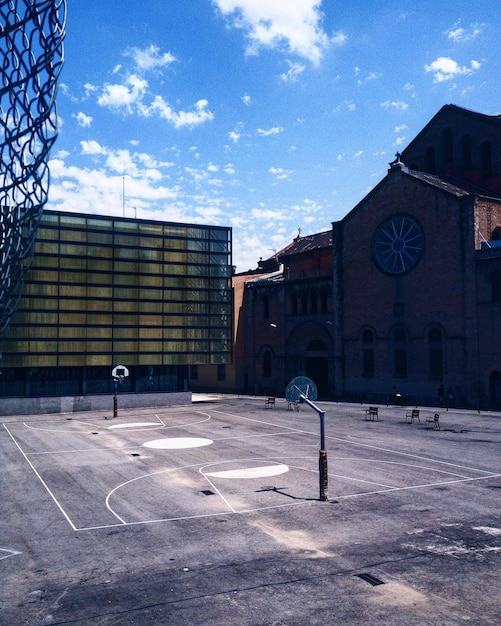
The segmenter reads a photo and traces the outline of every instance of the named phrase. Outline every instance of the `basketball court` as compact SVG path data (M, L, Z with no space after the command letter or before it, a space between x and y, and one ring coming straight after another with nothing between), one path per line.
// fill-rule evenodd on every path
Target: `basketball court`
M32 479L41 483L62 515L75 531L133 524L148 524L183 519L254 512L272 508L297 506L317 500L319 495L318 460L319 440L316 415L305 405L300 413L287 411L283 402L278 408L250 415L209 406L135 412L127 411L115 418L107 416L41 417L3 426L32 472ZM421 454L389 447L377 433L378 424L372 424L373 428L344 438L335 436L336 424L332 415L328 436L328 473L331 485L329 499L336 500L406 490L423 490L446 484L486 480L497 477L498 473L460 462L447 460L432 453ZM432 437L440 434L428 432L425 436Z
M102 623L114 625L176 623L288 625L326 623L381 624L463 623L492 624L498 619L501 536L499 510L501 422L499 415L453 411L441 414L441 431L426 428L424 418L434 412L421 407L422 422L408 424L403 407L380 407L378 421L365 421L365 405L318 403L325 414L325 444L328 466L328 499L322 502L319 476L320 418L307 404L294 411L283 397L268 409L264 398L232 397L174 407L103 412L4 418L0 434L3 470L0 475L4 522L0 531L0 559L5 597L0 602L0 621L36 624Z

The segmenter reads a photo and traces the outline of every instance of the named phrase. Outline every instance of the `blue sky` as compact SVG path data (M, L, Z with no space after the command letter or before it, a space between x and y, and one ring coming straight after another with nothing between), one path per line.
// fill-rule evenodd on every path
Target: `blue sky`
M47 208L78 212L229 226L233 227L233 262L241 272L256 266L260 257L266 258L292 241L299 231L305 235L326 230L355 206L384 176L397 150L402 150L443 105L450 103L491 115L501 114L500 10L497 1L432 1L238 0L67 0L65 59L58 92L59 136L50 156L51 184Z

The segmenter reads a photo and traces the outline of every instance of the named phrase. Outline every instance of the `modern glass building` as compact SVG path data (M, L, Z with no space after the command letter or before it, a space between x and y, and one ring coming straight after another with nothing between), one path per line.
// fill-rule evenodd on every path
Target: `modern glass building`
M114 386L112 370L118 363L128 368L129 376L121 384L121 391L138 393L186 391L188 386L188 366L195 364L225 364L231 361L232 310L231 281L231 229L225 227L190 225L49 211L45 210L37 234L33 264L26 274L22 300L11 321L9 332L2 340L0 395L29 397L86 395L112 393Z

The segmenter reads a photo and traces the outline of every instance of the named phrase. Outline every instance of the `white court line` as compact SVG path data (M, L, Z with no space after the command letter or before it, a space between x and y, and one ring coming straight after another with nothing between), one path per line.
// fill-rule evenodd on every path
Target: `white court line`
M189 427L204 423L212 419L211 415L207 413L199 411L193 411L198 414L206 416L205 418L195 422L183 423L175 424L171 426L167 426L167 425L158 414L154 414L164 425L166 429L171 429ZM167 420L168 416L164 419Z
M54 502L63 515L70 525L73 530L77 530L75 526L62 507L43 479L19 445L14 437L9 430L5 424L2 424L14 443L25 459L26 461L40 481Z
M417 459L424 462L439 464L465 470L484 473L484 476L475 478L463 477L444 470L438 470L428 466L408 465L412 467L459 476L459 479L402 487L398 487L382 485L383 489L366 492L334 496L329 499L344 499L386 493L390 491L402 491L437 486L441 485L497 478L501 475L470 467L434 459L430 457L397 451L373 445L350 441L339 437L327 436L329 440L337 441L347 444ZM5 429L49 494L74 531L89 530L127 525L135 525L189 519L193 519L232 514L241 514L249 512L256 512L308 503L308 500L301 500L291 503L285 503L252 509L236 511L221 494L219 495L230 509L228 512L219 512L207 514L190 515L132 522L127 522L123 519L109 507L110 512L122 523L77 528L72 522L46 484L32 464L5 424L3 424ZM292 427L282 426L265 421L227 413L220 411L215 411L215 413L270 426L287 430L283 432L259 436L269 437L291 433L300 433L308 435L318 436L318 433ZM181 470L184 467L177 467L134 478L114 488L106 497L107 503L113 493L121 487L131 482L157 474ZM254 460L259 460L270 462L270 458L250 459L236 459L215 463L216 464ZM396 462L361 458L363 462L375 462L400 464ZM179 425L174 427L186 427L207 421L211 418L209 414L203 414L209 416L201 422ZM219 494L220 493L212 482L207 480ZM298 458L305 458L311 461L312 457L303 456ZM197 467L200 472L199 464L185 467ZM122 448L114 448L110 450L125 450ZM350 477L341 477L350 480L355 480ZM105 449L96 449L100 451L109 451ZM349 461L357 460L348 457ZM329 474L334 478L337 474ZM290 460L291 456L283 457ZM401 463L404 467L409 464ZM75 449L68 452L75 452ZM307 469L305 471L315 471Z
M67 428L64 429L60 428L59 429L53 428L45 428L38 426L33 426L26 422L24 422L21 424L29 430L44 432L54 432L65 433L76 432L74 433L83 432L81 431L72 430ZM89 430L97 428L102 428L102 425L95 425L89 422L79 422L75 420L71 423L79 423L89 427Z
M360 497L370 495L384 494L390 492L404 491L454 484L465 482L471 482L487 480L488 479L501 477L501 474L493 474L488 476L459 478L454 480L445 481L441 481L433 483L426 483L418 485L399 487L390 487L389 489L385 489L368 492L335 496L331 499L343 499Z
M367 444L325 434L325 438L334 441L338 441L348 445L362 447L407 457L440 464L466 470L487 474L491 475L491 472L455 463L444 461L421 455L389 449L378 446ZM315 435L319 436L319 432L314 432L297 428L274 424L266 421L256 419L215 410L214 413L249 421L276 427L285 428L292 432L311 435Z
M3 560L9 558L13 556L17 556L23 553L21 551L5 549L4 548L0 548L0 553L4 552L8 554L2 555L0 555L0 560Z

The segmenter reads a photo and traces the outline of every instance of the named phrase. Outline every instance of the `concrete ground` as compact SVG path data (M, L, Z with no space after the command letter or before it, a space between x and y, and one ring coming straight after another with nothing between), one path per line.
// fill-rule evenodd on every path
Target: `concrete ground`
M292 412L281 398L274 408L265 408L264 398L196 396L190 406L119 410L117 419L108 411L4 418L1 425L0 623L11 626L237 625L295 626L320 624L433 626L454 624L501 625L501 414L439 409L441 430L425 427L434 410L420 407L420 422L406 423L406 412L413 407L378 406L378 421L365 420L365 405L317 402L325 416L325 435L328 464L328 501L320 501L319 460L319 417L308 405Z

